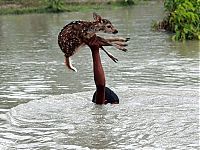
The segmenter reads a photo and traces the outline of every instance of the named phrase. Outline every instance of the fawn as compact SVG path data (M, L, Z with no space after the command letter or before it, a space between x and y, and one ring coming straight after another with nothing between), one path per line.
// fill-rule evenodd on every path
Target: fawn
M104 43L103 47L104 46L113 46L120 50L124 51L128 50L124 47L128 45L124 43L130 39L126 38L120 38L118 37L105 39L95 35L97 32L101 31L105 33L110 33L114 34L118 33L117 29L115 28L109 20L101 18L101 16L100 16L95 13L93 13L93 15L94 21L90 22L91 21L75 21L70 23L63 27L61 31L58 36L58 44L60 48L64 54L65 58L65 65L70 69L76 72L78 72L76 68L72 66L70 56L74 55L78 50L78 49L83 46L88 44L91 39L95 37L100 41ZM117 62L118 60L112 54L108 52L102 47L101 48L113 61Z

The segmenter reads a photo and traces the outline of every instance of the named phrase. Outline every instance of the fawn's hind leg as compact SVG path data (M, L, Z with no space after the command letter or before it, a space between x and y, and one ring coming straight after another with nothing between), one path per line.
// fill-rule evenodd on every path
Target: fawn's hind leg
M77 72L77 69L74 67L73 66L71 62L71 58L70 57L66 57L65 55L65 61L64 62L67 67L72 70L76 72Z
M116 64L118 60L118 59L113 56L112 54L107 51L102 47L100 48L113 60Z

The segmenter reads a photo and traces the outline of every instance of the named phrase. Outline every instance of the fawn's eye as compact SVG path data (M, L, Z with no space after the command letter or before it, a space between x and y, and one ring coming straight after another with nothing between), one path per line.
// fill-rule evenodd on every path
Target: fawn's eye
M107 28L111 28L111 25L108 25Z

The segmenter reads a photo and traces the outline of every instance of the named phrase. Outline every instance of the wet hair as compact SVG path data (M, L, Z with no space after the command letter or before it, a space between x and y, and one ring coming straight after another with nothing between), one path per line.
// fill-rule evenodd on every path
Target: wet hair
M119 104L119 99L117 95L110 89L107 87L105 87L105 97L106 103L117 104ZM93 95L92 102L96 103L96 90L95 93Z

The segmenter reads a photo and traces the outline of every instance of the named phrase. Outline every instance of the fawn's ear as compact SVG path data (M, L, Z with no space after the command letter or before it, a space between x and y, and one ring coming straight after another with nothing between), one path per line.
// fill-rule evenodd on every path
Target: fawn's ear
M97 15L94 11L93 16L94 20L100 22L102 21L100 20L102 20L100 15Z

